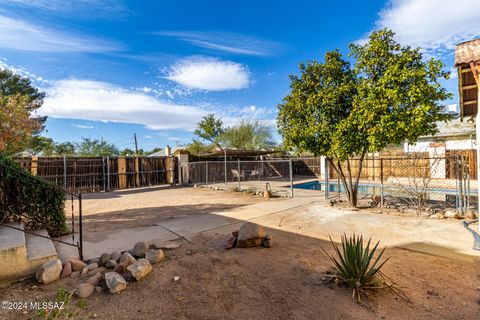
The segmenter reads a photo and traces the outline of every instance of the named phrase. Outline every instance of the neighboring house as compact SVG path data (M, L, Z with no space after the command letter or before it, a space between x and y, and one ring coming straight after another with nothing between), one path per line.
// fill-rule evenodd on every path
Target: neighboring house
M410 145L408 142L404 143L404 152L427 152L431 154L443 155L446 150L471 150L476 148L475 129L475 124L473 120L463 121L459 115L456 115L455 118L448 122L438 122L437 125L439 132L433 136L426 136L420 137L416 143Z

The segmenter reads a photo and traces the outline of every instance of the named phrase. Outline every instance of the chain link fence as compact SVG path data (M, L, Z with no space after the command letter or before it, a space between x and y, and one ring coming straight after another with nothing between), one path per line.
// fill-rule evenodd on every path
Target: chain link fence
M379 157L372 159L365 159L362 164L358 188L359 206L381 207L401 210L413 210L419 213L432 214L440 212L447 212L462 215L470 211L478 211L478 203L477 190L471 187L477 185L477 181L472 179L477 174L471 172L472 159L464 156L436 156L415 155L406 157ZM297 186L297 187L324 191L327 200L346 199L345 188L340 177L331 163L325 166L327 173L324 180ZM357 176L360 165L360 159L351 159L349 165L353 180ZM348 172L348 163L342 163L340 167L344 173Z
M315 170L315 165L308 166L305 162L297 160L273 159L266 159L264 160L211 161L195 162L182 165L180 171L180 180L182 184L191 184L201 186L209 186L215 188L219 188L234 189L238 191L246 191L252 193L264 193L268 190L272 196L293 197L293 185L296 180L308 178L317 177L316 173L320 170L319 159Z

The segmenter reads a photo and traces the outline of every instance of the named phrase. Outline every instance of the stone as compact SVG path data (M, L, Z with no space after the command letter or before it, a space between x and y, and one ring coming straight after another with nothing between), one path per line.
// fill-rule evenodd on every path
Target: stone
M99 259L98 264L100 266L104 266L107 261L110 260L110 254L108 253L102 253L102 254Z
M64 263L62 271L60 277L63 278L71 275L72 273L72 267L70 262L65 262L67 263Z
M118 264L116 260L109 260L105 263L105 267L111 269L112 269L116 268Z
M240 227L238 235L237 247L256 247L261 245L264 237L266 236L264 228L262 226L249 222L244 222Z
M103 290L104 289L100 286L97 286L96 285L95 290L97 293L101 293Z
M136 260L130 253L126 252L122 254L119 261L119 264L124 264L122 265L128 266L135 262Z
M88 266L88 264L97 263L98 265L99 261L99 258L95 258L90 260L89 260L87 264Z
M261 245L266 248L270 248L272 245L272 239L270 235L266 235L262 240Z
M69 275L73 278L75 278L80 277L81 273L80 271L76 271L74 272L71 273L73 274Z
M446 218L444 213L439 212L434 214L433 214L428 217L431 219L444 219Z
M118 264L117 267L115 267L113 271L119 273L121 275L123 275L127 270L126 271L126 266L123 264Z
M88 283L92 285L93 286L97 286L103 278L103 274L99 272L96 273L96 274L90 277L86 280L86 283Z
M99 266L100 265L96 262L92 262L94 263L91 263L85 267L88 271L91 271L98 268Z
M72 260L70 261L72 268L72 270L75 271L82 271L86 266L86 265L83 261L77 260Z
M111 293L117 293L127 288L127 283L125 279L119 274L115 272L109 272L105 274L105 281L106 285L110 292Z
M137 281L143 278L147 275L152 271L152 267L149 261L145 259L139 259L131 265L127 267L127 270L131 272L132 275Z
M476 219L477 217L476 213L472 211L467 211L465 214L465 218L470 219Z
M180 277L178 276L174 276L173 278L174 282L176 282L180 280Z
M456 215L457 214L456 211L452 210L446 210L444 214L446 218L454 218Z
M154 249L166 249L166 250L178 248L182 245L182 242L177 240L170 240L166 241L165 240L156 242L150 244L149 248Z
M132 254L135 258L136 257L144 258L146 253L148 249L146 243L141 241L142 242L137 242L134 246L132 250Z
M87 275L90 276L94 275L99 272L102 273L103 273L107 270L106 269L105 267L101 267L88 271Z
M82 283L77 286L74 291L76 296L79 298L86 298L92 294L94 290L95 287L92 285L88 283Z
M161 261L165 258L163 251L164 250L159 249L157 250L153 249L149 249L146 253L145 257L151 264L155 264Z
M113 260L117 262L119 261L121 254L119 251L115 251L113 252L112 252L110 256L110 260Z
M62 271L62 264L60 260L58 259L54 259L45 263L40 267L36 273L36 278L40 283L47 284L55 281L58 280Z

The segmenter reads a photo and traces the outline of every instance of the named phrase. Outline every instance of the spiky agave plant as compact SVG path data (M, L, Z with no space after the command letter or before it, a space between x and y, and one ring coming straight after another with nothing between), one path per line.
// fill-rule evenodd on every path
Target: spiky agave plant
M380 240L370 249L371 237L365 247L363 241L363 236L358 236L354 235L349 237L344 233L341 240L341 248L332 241L330 236L330 240L334 249L334 254L330 254L322 248L323 252L328 256L333 264L333 270L330 274L330 279L338 283L350 286L353 290L352 297L360 303L362 293L367 289L374 289L389 286L384 279L386 278L380 270L389 258L380 263L380 261L386 248L384 248L376 255Z

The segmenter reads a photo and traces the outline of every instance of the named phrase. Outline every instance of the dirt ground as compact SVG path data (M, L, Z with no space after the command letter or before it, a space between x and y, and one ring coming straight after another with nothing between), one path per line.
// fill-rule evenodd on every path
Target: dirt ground
M361 304L353 302L350 289L326 283L322 279L330 264L320 249L332 250L331 245L325 238L331 233L352 232L366 225L371 229L382 229L374 237L385 243L388 238L396 239L400 234L423 241L420 232L416 233L415 228L427 229L426 235L432 235L428 228L446 228L445 235L459 226L453 222L391 217L373 214L345 213L324 206L316 193L306 193L294 199L264 199L241 194L189 188L179 189L165 189L151 188L140 192L104 193L88 195L84 203L86 237L95 238L111 230L149 226L158 221L205 221L189 219L204 216L209 216L214 212L238 212L230 216L233 221L241 222L245 214L256 211L277 210L274 214L259 216L255 222L273 227L266 229L273 239L273 247L224 250L224 244L231 231L238 229L238 224L230 224L184 239L181 247L165 251L166 259L153 267L153 272L139 282L129 283L127 290L115 295L105 292L94 292L86 301L86 306L77 309L78 299L73 299L69 308L80 312L79 319L278 319L478 319L480 312L480 257L462 254L443 247L440 256L397 247L391 240L384 256L391 257L382 270L402 290L408 301L401 298L389 290L370 291ZM71 291L81 280L66 278L57 283L39 285L30 279L0 290L0 300L21 302L40 301L54 301L55 292L60 285ZM14 311L0 310L0 319L35 319L35 311ZM302 205L297 208L277 211L289 202ZM397 224L396 235L384 226ZM442 254L445 250L452 251L449 255ZM176 276L181 278L177 281L172 280Z
M263 198L245 195L240 193L214 192L198 188L166 187L162 186L143 189L140 193L138 189L118 192L88 194L84 196L83 204L84 226L86 240L111 229L123 229L150 226L160 220L167 220L173 218L180 218L192 215L198 215L215 211L226 211L256 203L265 202ZM67 213L69 204L67 203Z
M391 257L385 266L384 272L401 288L410 301L403 300L389 290L371 291L361 305L353 302L350 291L346 288L322 282L322 273L328 269L329 264L319 248L331 249L330 244L325 241L276 230L268 230L274 240L274 246L268 249L260 248L223 250L226 234L201 235L177 249L166 251L166 260L155 266L153 272L143 280L129 285L128 289L115 296L106 292L94 293L87 301L87 306L81 309L79 318L120 319L477 319L480 311L479 260L473 257L468 260L453 260L402 249L388 249L385 255ZM1 300L14 301L38 301L44 299L53 300L58 283L35 287L33 281L25 281L0 290ZM0 312L0 319L30 319L35 312L4 311ZM62 284L68 289L72 289L76 280L68 277ZM180 276L180 281L173 281L173 276Z

